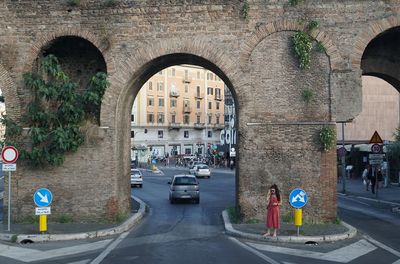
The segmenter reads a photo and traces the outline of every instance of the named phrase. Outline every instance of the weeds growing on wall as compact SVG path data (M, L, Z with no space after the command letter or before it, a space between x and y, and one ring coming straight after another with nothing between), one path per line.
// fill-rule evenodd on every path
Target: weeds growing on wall
M67 4L70 6L78 6L80 4L80 0L67 0Z
M246 1L248 0L245 0L240 11L240 14L243 19L244 19L248 18L249 12L250 7L248 2Z
M77 150L80 145L85 141L80 127L84 120L95 120L99 117L101 101L108 83L106 74L99 72L92 77L83 95L76 92L77 85L69 79L62 70L57 58L53 55L49 55L41 61L38 71L23 74L24 85L32 91L32 101L27 105L26 110L22 117L22 121L29 127L27 135L23 135L21 127L13 120L7 116L3 116L2 122L6 127L5 140L4 144L16 146L19 150L21 159L27 161L32 167L43 167L47 165L61 165L64 161L64 157L66 153ZM27 147L21 143L27 141L31 144Z
M296 32L292 38L294 49L295 55L298 59L300 68L305 69L309 69L310 67L311 59L312 41L310 37L306 32L300 31Z
M296 6L300 3L304 1L302 0L289 0L289 4L292 6Z
M319 140L322 147L323 151L327 151L329 150L336 145L336 131L333 127L329 127L325 126L319 132Z
M302 92L302 97L305 102L308 103L311 101L314 95L313 91L309 88L305 88Z

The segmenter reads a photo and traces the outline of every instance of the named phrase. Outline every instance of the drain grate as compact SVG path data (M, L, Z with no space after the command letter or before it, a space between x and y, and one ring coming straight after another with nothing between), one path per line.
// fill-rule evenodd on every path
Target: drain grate
M304 243L307 245L317 245L319 244L315 241L308 241Z
M25 239L20 242L22 244L31 244L35 243L31 240L29 239Z

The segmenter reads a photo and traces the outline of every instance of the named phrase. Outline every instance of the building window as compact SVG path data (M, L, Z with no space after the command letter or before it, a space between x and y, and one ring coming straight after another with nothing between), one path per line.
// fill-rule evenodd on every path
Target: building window
M151 80L148 84L148 89L150 90L154 89L152 87L152 83Z
M131 116L131 122L134 122L135 119L133 113Z
M188 77L188 70L185 70L185 78L187 81Z
M164 91L164 86L163 82L158 82L157 85L157 91L162 92Z
M171 108L172 107L176 107L177 105L177 100L175 98L171 98L170 101Z
M195 118L197 118L197 123L199 124L201 120L199 115Z
M160 130L158 132L158 138L163 138L163 132L164 131Z
M208 109L212 109L212 102L208 102Z
M216 124L220 124L220 116L216 116Z
M164 98L159 98L158 101L159 101L158 104L161 108L162 107L164 106Z
M200 109L200 101L196 101L197 107L197 109Z
M207 90L207 95L213 95L213 88L212 87L208 87Z
M184 138L189 138L189 131L184 131Z
M191 149L189 148L185 148L185 154L187 155L191 155Z
M171 121L172 123L176 123L176 116L177 115L173 114L171 116Z
M134 138L135 132L133 131L131 131L131 138Z
M197 95L200 95L200 86L198 86L197 85L196 90Z
M219 110L220 108L220 102L216 102L216 110Z
M201 74L200 76L200 71L197 71L197 79L201 79L200 78Z
M212 138L212 131L208 131L207 134L208 138Z
M207 80L213 80L213 73L209 72L207 74Z
M147 122L150 123L154 123L154 114L153 113L149 113L147 117Z
M184 115L184 124L189 124L189 119L190 121L189 115Z
M171 76L175 76L175 68L172 68L171 71Z
M188 93L189 87L188 85L185 85L185 93Z
M164 123L164 114L162 113L158 113L158 115L157 122L160 123Z
M184 108L190 107L189 106L189 100L184 100Z
M154 98L150 97L148 99L148 106L153 106L154 104Z
M211 124L212 122L212 117L210 114L208 117L208 124Z

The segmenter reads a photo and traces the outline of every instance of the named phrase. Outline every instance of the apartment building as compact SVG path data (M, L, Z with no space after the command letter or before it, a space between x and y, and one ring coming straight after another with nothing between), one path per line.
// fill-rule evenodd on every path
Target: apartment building
M182 154L191 155L205 155L210 147L220 142L220 132L224 127L224 82L214 73L198 66L188 65L180 65L167 68L154 75L145 83L136 97L132 110L131 121L131 143L133 147L132 160L146 161L150 155L159 157L174 156Z

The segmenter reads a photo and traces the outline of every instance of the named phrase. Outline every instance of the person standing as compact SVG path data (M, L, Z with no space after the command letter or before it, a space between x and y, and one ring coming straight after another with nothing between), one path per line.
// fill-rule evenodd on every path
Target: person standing
M281 199L279 190L276 184L273 184L269 189L267 196L267 205L266 222L267 232L262 236L265 237L272 235L270 231L272 228L273 232L272 236L275 237L277 236L277 230L280 229L280 216L279 207L281 204Z
M367 164L362 174L362 178L364 182L365 180L366 190L367 191L369 191L369 186L371 181L372 175L372 169L370 165L368 164Z

